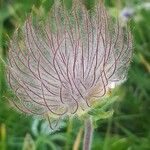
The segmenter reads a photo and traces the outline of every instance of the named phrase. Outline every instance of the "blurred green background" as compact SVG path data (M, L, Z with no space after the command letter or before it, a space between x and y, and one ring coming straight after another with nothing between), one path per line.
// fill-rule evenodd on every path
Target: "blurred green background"
M105 4L110 13L115 16L116 9L120 16L120 17L125 24L129 20L134 41L134 50L133 61L132 61L128 76L128 80L118 89L119 97L118 102L113 106L115 111L113 116L111 118L102 120L97 123L97 127L94 133L94 139L92 145L92 150L150 150L150 2L145 0L105 0ZM82 149L83 131L83 125L77 118L69 121L64 121L60 130L55 133L51 132L44 121L18 113L10 107L7 102L7 84L5 80L5 67L3 62L7 57L7 53L9 41L16 27L25 21L26 16L33 10L37 12L44 9L44 13L48 12L55 0L0 0L0 59L0 83L0 150L71 150L71 149L75 150ZM84 0L86 6L89 10L93 5L93 0ZM65 0L65 4L69 7L72 0Z

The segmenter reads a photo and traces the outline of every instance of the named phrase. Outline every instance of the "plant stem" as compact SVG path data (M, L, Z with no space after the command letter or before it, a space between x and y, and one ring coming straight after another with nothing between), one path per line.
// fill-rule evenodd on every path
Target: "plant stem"
M67 134L66 132L67 139L71 139L71 135L73 127L73 120L74 119L70 118L69 119L67 130ZM69 150L70 146L68 141L67 143L66 141L65 150Z
M91 149L91 145L92 141L93 131L92 118L89 118L85 120L85 126L84 137L83 146L83 150L90 150Z

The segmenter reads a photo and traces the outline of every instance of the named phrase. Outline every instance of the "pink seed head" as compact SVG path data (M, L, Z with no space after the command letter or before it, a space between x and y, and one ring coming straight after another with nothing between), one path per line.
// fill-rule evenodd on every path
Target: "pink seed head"
M89 109L94 101L98 101L105 96L109 89L125 81L132 54L132 42L131 35L127 27L122 28L118 20L114 21L111 17L109 17L103 5L99 4L93 9L93 13L89 13L89 11L85 9L82 3L78 2L73 4L72 9L68 11L63 8L60 4L56 3L45 21L38 20L37 17L29 17L25 22L24 26L16 31L10 44L8 63L8 79L11 89L15 92L17 99L12 101L15 107L27 114L40 115L40 116L47 115L54 115L60 117L66 115L76 114Z

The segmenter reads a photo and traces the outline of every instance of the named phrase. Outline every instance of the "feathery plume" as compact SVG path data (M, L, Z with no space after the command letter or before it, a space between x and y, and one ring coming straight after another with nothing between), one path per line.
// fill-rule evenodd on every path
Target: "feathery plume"
M7 77L11 88L15 93L17 98L11 101L16 108L24 113L42 116L54 116L58 118L68 115L79 114L83 111L88 111L92 105L94 101L98 101L105 96L109 89L121 83L126 80L127 73L132 54L132 41L131 34L127 27L121 27L119 21L111 18L108 14L105 8L101 3L94 7L92 13L87 10L82 3L78 2L74 3L71 10L66 10L61 4L56 2L48 15L47 19L40 20L37 16L27 18L23 27L20 28L15 32L10 44L9 52Z

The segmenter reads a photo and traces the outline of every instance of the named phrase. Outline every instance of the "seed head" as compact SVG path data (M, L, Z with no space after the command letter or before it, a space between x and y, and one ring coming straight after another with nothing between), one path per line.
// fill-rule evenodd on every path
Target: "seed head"
M132 44L131 35L127 27L122 28L118 20L110 18L107 12L103 5L99 4L93 8L93 11L88 12L82 3L76 1L73 5L71 10L66 10L60 3L55 3L47 18L42 20L36 16L32 17L32 15L26 20L24 26L20 28L15 32L9 48L8 69L8 80L11 88L15 93L17 98L12 101L13 105L21 111L28 114L44 116L46 115L60 117L73 114L78 114L91 108L94 101L98 101L108 93L109 89L125 81L132 53Z

